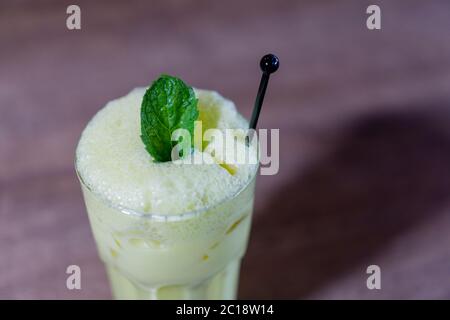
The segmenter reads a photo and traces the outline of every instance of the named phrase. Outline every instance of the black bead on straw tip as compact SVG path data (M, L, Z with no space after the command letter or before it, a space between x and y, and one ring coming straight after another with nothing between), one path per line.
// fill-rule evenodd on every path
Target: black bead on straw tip
M279 67L279 61L278 57L273 54L268 54L263 56L260 62L260 67L263 72L255 102L253 111L249 126L249 129L256 129L256 127L259 116L262 106L265 94L269 79L271 73L273 73L277 71Z
M260 62L260 67L263 72L271 74L277 71L279 67L279 61L278 57L272 54L268 54L264 56L263 56Z

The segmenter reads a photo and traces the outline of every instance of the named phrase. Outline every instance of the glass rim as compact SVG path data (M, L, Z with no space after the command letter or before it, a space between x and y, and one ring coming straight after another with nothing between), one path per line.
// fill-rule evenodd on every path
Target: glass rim
M255 180L259 169L259 161L257 164L251 176L245 184L235 192L233 194L211 204L197 209L175 214L166 214L146 212L133 209L114 203L98 192L95 192L83 179L81 174L78 169L77 162L77 156L75 156L75 160L74 162L76 174L82 186L83 186L105 205L110 208L128 216L164 222L185 220L196 217L235 198L245 191L250 184Z

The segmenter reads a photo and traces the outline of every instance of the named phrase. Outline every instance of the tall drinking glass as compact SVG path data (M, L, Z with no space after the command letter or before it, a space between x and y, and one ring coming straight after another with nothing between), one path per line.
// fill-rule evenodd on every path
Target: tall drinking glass
M249 182L235 194L225 200L192 212L167 215L160 215L156 213L142 213L112 204L100 195L93 192L85 183L77 170L91 226L101 260L105 264L113 295L117 299L235 299L236 297L241 260L246 250L250 228L254 196L255 172Z

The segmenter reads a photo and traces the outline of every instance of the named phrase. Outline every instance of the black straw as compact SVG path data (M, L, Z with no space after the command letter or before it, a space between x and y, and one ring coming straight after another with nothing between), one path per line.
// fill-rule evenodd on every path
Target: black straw
M277 71L279 67L279 61L278 57L272 54L268 54L263 56L260 62L260 67L263 73L261 79L258 91L256 98L252 115L249 126L249 129L256 129L257 123L264 99L265 94L268 84L269 78L271 73L273 73Z

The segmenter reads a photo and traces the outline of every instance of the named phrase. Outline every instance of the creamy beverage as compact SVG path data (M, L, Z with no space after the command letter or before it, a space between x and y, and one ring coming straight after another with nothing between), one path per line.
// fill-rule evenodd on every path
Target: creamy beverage
M174 161L154 162L141 139L141 105L146 89L138 87L125 96L110 102L94 116L82 133L76 152L76 168L81 184L90 222L101 259L105 264L114 297L118 299L235 299L241 259L246 250L251 220L257 164L218 161L224 154L206 152L207 141L201 148L192 148L193 155L201 155L207 163L196 164ZM237 111L234 104L215 92L193 89L198 103L198 121L202 122L202 131L209 129L248 129L248 123ZM256 153L255 149L246 145L244 137L237 139L236 143L252 154ZM224 148L223 153L232 152L229 148Z

